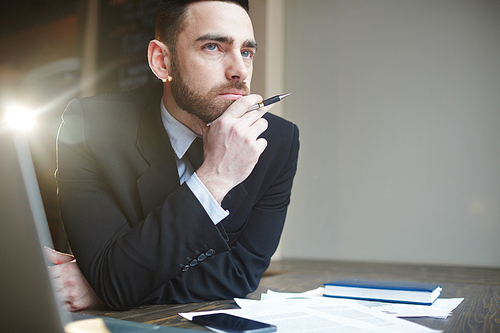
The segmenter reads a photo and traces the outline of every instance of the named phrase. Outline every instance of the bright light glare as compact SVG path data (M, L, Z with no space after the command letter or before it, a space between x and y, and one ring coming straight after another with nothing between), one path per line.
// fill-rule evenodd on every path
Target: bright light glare
M16 105L14 106L8 106L6 114L8 124L13 128L21 130L28 130L34 127L35 120L35 116L34 112L27 110Z

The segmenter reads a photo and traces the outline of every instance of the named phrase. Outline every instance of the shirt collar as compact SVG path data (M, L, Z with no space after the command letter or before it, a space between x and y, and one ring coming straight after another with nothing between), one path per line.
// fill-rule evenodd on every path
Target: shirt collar
M171 144L174 151L178 159L182 158L192 143L197 137L198 135L192 131L172 116L166 109L162 101L161 104L161 114L163 125L170 139Z

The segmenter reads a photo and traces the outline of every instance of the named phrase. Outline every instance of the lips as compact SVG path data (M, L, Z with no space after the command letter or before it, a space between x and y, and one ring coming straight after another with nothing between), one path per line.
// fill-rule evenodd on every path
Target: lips
M229 89L231 90L223 91L225 92L218 94L221 96L227 99L234 100L236 100L246 95L245 91L236 89Z

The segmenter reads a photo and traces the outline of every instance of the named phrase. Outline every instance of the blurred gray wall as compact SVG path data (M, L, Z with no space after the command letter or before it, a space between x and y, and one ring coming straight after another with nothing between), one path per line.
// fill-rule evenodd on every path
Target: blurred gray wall
M298 124L301 131L301 152L291 205L280 249L283 258L311 258L368 261L500 266L500 1L474 0L285 0L285 90L293 93L284 103L284 116Z

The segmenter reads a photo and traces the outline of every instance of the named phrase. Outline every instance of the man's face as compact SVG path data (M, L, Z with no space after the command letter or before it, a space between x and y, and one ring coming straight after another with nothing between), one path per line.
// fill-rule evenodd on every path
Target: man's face
M196 2L189 6L186 15L186 27L178 36L176 52L171 58L171 68L173 80L171 84L171 91L175 101L180 108L197 116L205 122L209 123L216 119L237 99L245 95L249 94L252 71L252 58L256 51L256 44L254 38L252 24L245 10L238 5L217 1Z

